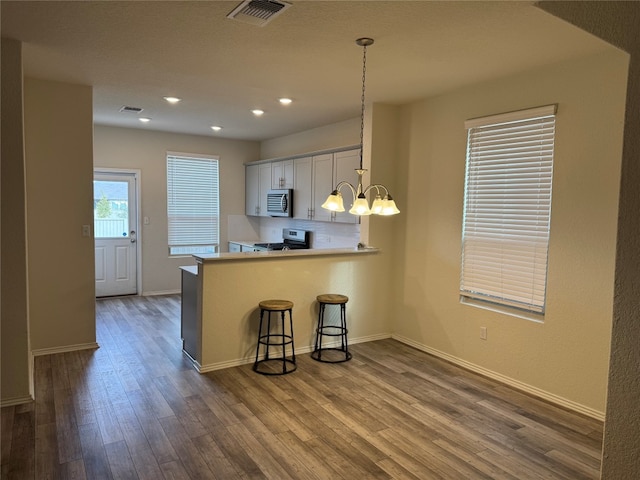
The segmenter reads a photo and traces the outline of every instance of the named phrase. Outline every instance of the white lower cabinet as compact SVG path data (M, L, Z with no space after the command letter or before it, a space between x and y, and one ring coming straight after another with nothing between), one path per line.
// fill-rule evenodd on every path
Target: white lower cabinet
M249 252L256 251L255 247L251 244L246 243L230 242L228 244L228 249L230 253Z

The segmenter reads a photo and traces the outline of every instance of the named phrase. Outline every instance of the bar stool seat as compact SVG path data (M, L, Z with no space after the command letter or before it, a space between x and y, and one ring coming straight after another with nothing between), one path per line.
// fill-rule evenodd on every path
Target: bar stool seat
M272 299L259 302L260 312L260 320L255 362L252 369L259 374L268 375L281 375L291 373L297 369L295 357L292 316L293 302L286 300ZM285 312L289 312L289 326L287 333L285 318ZM267 314L266 329L262 329L265 311ZM270 356L270 347L277 349L276 356ZM272 326L271 313L276 313L276 318ZM286 355L288 345L290 346L291 356ZM259 360L261 345L264 357Z
M348 331L346 323L346 304L349 299L346 295L336 294L322 294L317 296L317 301L319 304L319 313L314 350L311 354L311 358L318 361L328 363L338 363L345 362L351 359L352 355L348 350L348 342L347 337ZM340 305L340 325L325 324L325 310L327 305ZM339 336L339 346L323 347L323 343L324 337L334 338Z

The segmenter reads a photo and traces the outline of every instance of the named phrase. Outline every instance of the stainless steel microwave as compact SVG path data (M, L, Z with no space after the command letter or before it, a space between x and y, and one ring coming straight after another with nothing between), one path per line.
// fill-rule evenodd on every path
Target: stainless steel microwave
M270 190L267 195L267 213L269 216L280 217L292 217L292 212L293 208L292 201L292 189L279 189L277 190Z

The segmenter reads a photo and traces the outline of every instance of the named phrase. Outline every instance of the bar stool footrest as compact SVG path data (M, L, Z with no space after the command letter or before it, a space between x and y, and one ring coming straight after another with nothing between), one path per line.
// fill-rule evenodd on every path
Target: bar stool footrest
M266 359L259 360L253 364L253 371L259 374L266 375L282 375L294 372L298 368L294 360L288 358L276 357ZM266 367L273 363L273 367L269 367L267 371Z
M325 363L340 363L348 361L352 358L352 354L348 351L346 351L341 348L324 347L315 350L310 354L311 358L317 361ZM336 355L333 355L329 358L326 357L322 358L322 352L337 352L342 356L339 358L330 358Z

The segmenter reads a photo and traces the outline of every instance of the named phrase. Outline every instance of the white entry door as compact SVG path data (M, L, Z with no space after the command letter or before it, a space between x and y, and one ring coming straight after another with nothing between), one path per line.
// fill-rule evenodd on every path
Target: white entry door
M94 230L95 252L95 285L97 297L137 294L137 208L136 175L132 173L119 173L94 171Z

